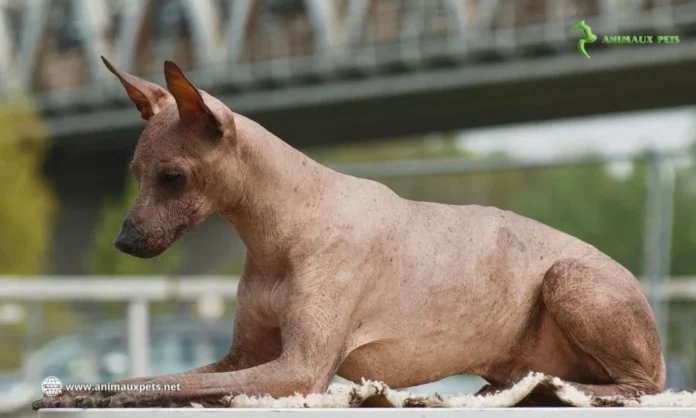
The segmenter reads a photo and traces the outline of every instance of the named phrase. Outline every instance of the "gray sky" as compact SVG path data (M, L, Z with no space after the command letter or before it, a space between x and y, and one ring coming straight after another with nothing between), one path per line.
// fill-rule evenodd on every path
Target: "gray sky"
M589 149L602 153L628 152L652 147L660 149L676 149L686 147L696 139L696 106L664 110L570 119L550 122L513 125L501 128L489 128L461 132L459 142L469 151L485 153L495 151L504 151L517 157L546 157L572 154L585 151Z

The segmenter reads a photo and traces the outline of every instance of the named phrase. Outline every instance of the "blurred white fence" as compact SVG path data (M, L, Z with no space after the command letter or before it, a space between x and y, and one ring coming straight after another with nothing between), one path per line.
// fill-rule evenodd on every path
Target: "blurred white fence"
M211 297L227 299L235 299L237 294L238 277L202 276L169 277L101 276L53 276L29 278L6 276L0 276L0 294L5 301L37 302L53 302L58 301L69 302L84 301L93 302L120 301L128 304L127 317L127 330L129 353L131 364L130 372L133 377L149 375L148 352L150 344L148 326L150 314L149 303L157 301L205 301ZM672 277L663 279L659 290L663 301L676 300L696 301L696 277ZM644 289L652 291L652 287L647 284L647 280L641 279Z
M150 345L148 328L149 318L149 303L157 301L205 301L211 297L227 299L235 299L237 294L238 276L189 276L185 277L121 276L114 277L104 276L64 276L21 278L23 277L0 276L0 294L3 300L13 300L29 302L43 302L56 301L73 302L80 301L95 302L118 301L127 303L127 333L132 377L148 375L148 350Z
M24 303L67 302L122 302L127 305L126 330L131 377L149 375L149 353L151 346L149 325L150 321L150 303L164 301L187 301L205 304L212 299L232 300L237 297L238 277L234 276L137 277L133 276L110 277L98 276L48 276L31 278L0 276L0 301ZM32 366L32 353L27 353L27 364L24 365L24 383L17 386L16 391L0 395L0 413L18 411L36 396L34 386L42 377L41 372ZM659 287L660 299L665 302L677 300L696 301L696 277L664 277ZM69 417L72 412L51 413L44 411L38 415L48 417L54 416ZM649 280L640 279L645 291L650 294L655 290ZM687 324L687 338L691 338L692 327ZM260 410L252 412L265 416ZM115 410L109 413L126 413ZM102 416L100 411L92 416ZM152 412L141 411L147 416ZM468 410L467 415L475 411Z

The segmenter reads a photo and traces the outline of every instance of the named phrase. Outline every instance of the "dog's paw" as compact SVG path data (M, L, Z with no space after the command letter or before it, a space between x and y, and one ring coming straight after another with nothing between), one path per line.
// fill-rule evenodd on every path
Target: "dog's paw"
M80 407L80 405L85 398L87 394L86 392L65 392L64 392L56 396L51 396L45 395L43 398L32 403L32 409L35 410L51 408L75 408Z
M135 393L123 391L118 392L108 391L93 391L82 400L79 407L84 408L120 408L135 407L139 406L138 398Z

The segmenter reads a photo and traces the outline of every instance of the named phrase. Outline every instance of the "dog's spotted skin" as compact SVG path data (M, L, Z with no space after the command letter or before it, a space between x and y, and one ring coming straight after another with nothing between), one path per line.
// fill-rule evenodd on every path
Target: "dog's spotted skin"
M156 406L183 405L199 399L218 399L231 394L269 394L275 396L324 391L335 373L352 380L366 379L381 380L395 388L427 383L456 373L478 374L492 384L488 391L508 387L532 370L559 377L596 396L661 392L666 374L653 314L633 274L590 245L542 224L507 211L477 206L457 206L404 200L380 183L339 174L309 159L254 122L231 111L218 100L192 86L173 63L164 64L168 90L113 69L148 122L135 151L131 169L140 183L139 195L127 217L116 246L137 257L153 257L165 251L173 241L212 214L220 214L235 226L248 250L238 294L239 302L231 351L223 360L185 374L139 379L134 381L181 385L182 391L170 392L66 394L36 402L35 407Z

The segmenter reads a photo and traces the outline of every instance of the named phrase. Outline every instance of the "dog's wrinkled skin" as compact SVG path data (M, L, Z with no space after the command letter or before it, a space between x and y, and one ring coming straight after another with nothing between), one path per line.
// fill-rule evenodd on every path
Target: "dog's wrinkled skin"
M240 285L234 337L230 353L218 362L181 375L137 379L127 382L178 383L182 390L174 392L68 393L36 402L35 407L170 406L232 394L280 396L324 391L335 374L355 381L363 378L380 380L395 388L427 383L454 374L478 374L490 383L484 393L506 388L533 370L559 377L596 396L653 393L663 390L665 369L653 314L633 274L592 246L542 224L506 211L480 206L455 206L404 200L379 183L339 174L309 159L249 119L233 113L219 101L192 86L172 62L165 63L167 90L107 66L119 77L147 123L134 155L132 170L140 184L139 195L115 244L123 251L141 258L159 255L181 235L212 214L219 213L235 226L248 250Z

